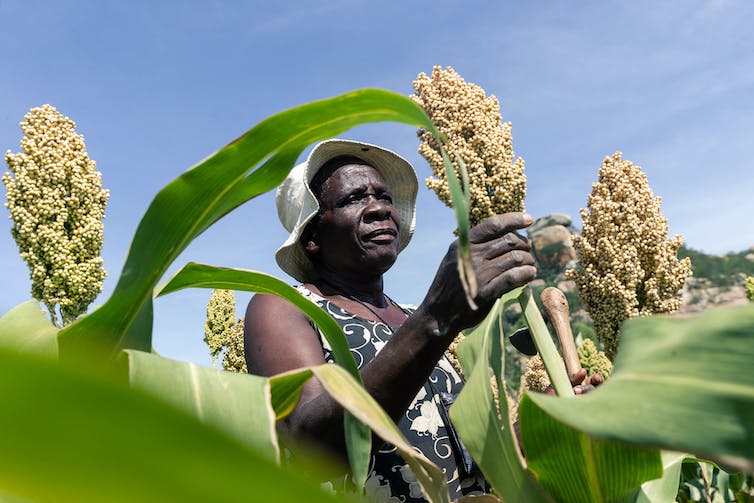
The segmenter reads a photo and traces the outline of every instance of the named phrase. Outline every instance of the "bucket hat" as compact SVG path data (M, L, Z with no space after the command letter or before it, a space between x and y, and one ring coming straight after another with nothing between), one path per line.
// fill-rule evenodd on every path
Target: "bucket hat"
M310 187L311 180L323 165L331 159L342 156L353 156L361 159L380 173L393 196L393 205L400 218L400 226L398 236L398 252L402 251L408 244L413 234L415 226L415 207L418 188L418 182L415 170L410 163L396 153L381 147L361 142L339 139L332 139L318 143L311 152L306 161L294 167L276 191L276 203L279 219L290 235L276 253L275 258L281 269L298 281L307 282L315 280L318 276L312 263L300 242L300 237L308 222L318 213L320 205Z

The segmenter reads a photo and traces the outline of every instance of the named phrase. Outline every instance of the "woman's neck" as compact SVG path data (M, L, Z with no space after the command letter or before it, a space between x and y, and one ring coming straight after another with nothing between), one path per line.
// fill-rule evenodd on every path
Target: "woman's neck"
M337 275L327 274L321 274L320 278L312 282L324 295L339 295L349 298L354 298L380 308L387 307L387 300L383 291L383 283L381 275L373 278L351 278L342 274Z

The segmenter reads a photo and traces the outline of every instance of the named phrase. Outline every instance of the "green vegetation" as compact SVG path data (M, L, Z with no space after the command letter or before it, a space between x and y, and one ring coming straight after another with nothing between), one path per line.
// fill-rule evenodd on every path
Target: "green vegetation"
M738 252L731 252L724 255L711 255L682 246L677 254L682 258L689 257L691 261L694 278L706 278L712 286L729 286L740 282L739 277L742 274L746 276L754 276L754 251L750 250Z
M20 305L0 318L0 383L5 408L0 418L0 497L37 501L250 501L352 501L347 497L325 493L296 467L282 467L275 421L284 418L296 405L302 386L314 376L347 411L344 420L350 465L358 487L365 480L372 431L398 447L430 502L450 502L443 472L415 453L363 387L344 337L336 322L285 282L260 272L189 263L158 288L162 275L192 240L235 207L278 185L307 145L362 123L390 120L434 130L426 114L406 97L381 90L364 90L294 108L270 117L163 188L153 200L138 227L117 288L101 307L60 331L48 321L35 301ZM499 497L508 502L569 501L671 501L677 492L679 473L673 467L687 458L701 456L737 469L754 471L754 439L749 425L754 424L754 345L742 335L754 332L754 306L735 310L718 310L693 321L646 318L629 321L611 380L602 389L577 400L533 394L524 395L519 416L525 461L509 419L507 402L495 390L503 389L505 332L502 314L506 304L518 301L542 353L551 356L555 348L527 287L513 291L500 300L491 314L459 347L458 353L468 381L450 412L463 440ZM215 370L168 359L152 353L152 298L194 287L262 292L282 296L300 308L318 325L331 346L339 365L323 365L268 378ZM459 221L460 240L468 233L468 183L449 183ZM695 454L669 457L657 447ZM316 459L309 467L326 464Z

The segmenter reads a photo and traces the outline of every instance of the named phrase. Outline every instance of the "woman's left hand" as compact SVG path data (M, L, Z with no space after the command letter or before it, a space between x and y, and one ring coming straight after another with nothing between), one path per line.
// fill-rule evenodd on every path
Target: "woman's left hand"
M571 384L575 395L581 395L592 391L597 387L601 385L604 381L603 377L599 374L595 374L587 378L587 373L586 369L582 368L569 376ZM553 387L551 385L547 388L546 393L554 396L555 394Z

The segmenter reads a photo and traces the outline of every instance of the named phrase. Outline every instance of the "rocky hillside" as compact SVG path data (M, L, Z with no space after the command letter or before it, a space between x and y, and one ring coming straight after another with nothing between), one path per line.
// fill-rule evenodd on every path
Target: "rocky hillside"
M723 255L709 255L683 247L679 252L680 257L691 257L693 277L689 278L683 290L683 302L677 316L693 315L715 306L743 304L747 302L744 286L745 276L754 276L754 246L748 250L742 252ZM579 231L574 226L570 216L562 214L552 214L537 219L528 229L528 233L538 265L541 279L534 283L534 288L552 284L557 286L567 294L572 311L572 318L588 318L579 303L575 291L575 284L565 278L564 271L576 265L576 254L571 241L571 235Z

